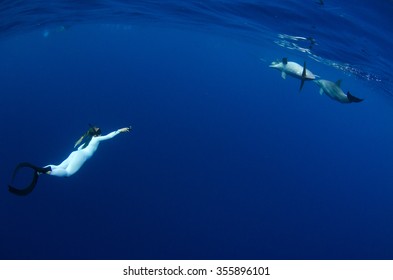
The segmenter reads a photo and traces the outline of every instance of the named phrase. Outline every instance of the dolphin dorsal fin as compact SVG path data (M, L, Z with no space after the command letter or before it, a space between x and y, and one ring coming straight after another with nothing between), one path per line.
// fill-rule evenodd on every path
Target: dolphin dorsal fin
M341 84L342 80L340 79L336 81L336 85L339 87L341 87Z
M282 59L282 62L285 66L288 62L288 59L286 57Z
M304 81L306 80L302 79L301 82L299 90L299 93L301 91L304 85Z
M304 82L306 78L306 62L304 62L304 65L301 78L301 84L299 89L299 93L301 91L304 85Z
M302 79L305 79L306 77L307 70L306 67L306 62L304 62L304 64L302 74Z

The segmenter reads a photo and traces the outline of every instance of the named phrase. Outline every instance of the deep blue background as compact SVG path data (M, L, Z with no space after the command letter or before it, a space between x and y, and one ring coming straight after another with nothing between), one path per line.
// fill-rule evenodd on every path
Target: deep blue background
M0 259L389 259L393 258L393 209L392 166L393 162L392 99L365 82L309 59L304 55L272 45L260 46L207 32L154 26L94 25L73 26L44 38L41 31L4 38L0 45L0 116L2 120L0 124L0 176L3 187L0 191ZM6 191L14 166L20 161L29 161L37 165L58 164L72 151L73 144L86 129L88 123L95 123L106 133L131 124L133 131L102 143L93 158L76 174L69 178L42 176L36 189L27 197L16 197ZM342 89L367 100L362 103L343 105L319 95L317 86L311 82L306 83L302 92L298 93L299 81L289 77L283 81L279 72L267 67L270 62L286 55L297 61L307 60L309 69L329 81L343 78Z

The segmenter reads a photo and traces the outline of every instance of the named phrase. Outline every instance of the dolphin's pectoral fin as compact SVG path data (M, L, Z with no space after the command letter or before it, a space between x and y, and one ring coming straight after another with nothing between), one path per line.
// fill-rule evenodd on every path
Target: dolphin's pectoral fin
M337 82L336 80L336 85L339 87L341 87L341 83L342 81L340 78Z
M283 70L281 73L281 77L284 79L286 79L286 74Z
M324 92L322 88L321 88L319 92L321 96L322 95L323 95Z

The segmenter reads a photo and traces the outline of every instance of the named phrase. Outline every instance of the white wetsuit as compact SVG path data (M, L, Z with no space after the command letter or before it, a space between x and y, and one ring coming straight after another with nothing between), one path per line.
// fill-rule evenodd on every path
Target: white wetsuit
M105 140L110 139L119 134L121 132L118 130L108 134L104 136L93 136L86 148L82 148L83 145L80 146L77 151L73 151L60 165L48 165L44 167L50 166L52 170L50 175L54 176L63 177L68 177L76 173L89 158L94 154L98 147L100 142Z

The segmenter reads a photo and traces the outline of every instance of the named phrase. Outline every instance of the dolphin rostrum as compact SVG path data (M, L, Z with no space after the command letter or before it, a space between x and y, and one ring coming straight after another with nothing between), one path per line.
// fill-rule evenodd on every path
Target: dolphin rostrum
M301 83L299 91L303 88L304 82L307 80L315 80L316 76L310 71L306 68L306 62L304 62L304 66L302 66L295 62L290 61L289 62L287 58L283 58L281 62L273 62L268 66L277 70L281 71L281 77L285 80L287 75L297 78L301 80Z
M324 93L329 97L332 99L337 101L341 103L350 103L354 102L358 103L364 100L350 94L349 90L346 95L340 87L341 83L341 80L339 80L335 83L327 80L318 79L313 81L320 87L320 92L321 96Z

